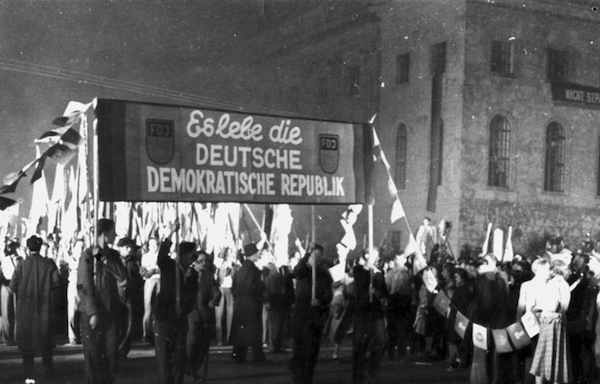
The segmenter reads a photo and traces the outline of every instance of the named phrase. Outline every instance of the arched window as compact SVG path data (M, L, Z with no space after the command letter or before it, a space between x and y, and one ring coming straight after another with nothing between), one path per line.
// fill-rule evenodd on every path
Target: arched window
M407 129L405 125L401 124L398 129L396 139L396 146L395 169L395 184L398 189L404 189L406 188L407 148Z
M546 133L545 171L544 174L544 191L560 192L564 192L565 170L565 132L563 126L559 123L553 122L548 125Z
M489 156L488 183L489 186L505 188L509 188L510 160L510 139L511 129L510 124L507 118L498 114L492 120L490 127Z

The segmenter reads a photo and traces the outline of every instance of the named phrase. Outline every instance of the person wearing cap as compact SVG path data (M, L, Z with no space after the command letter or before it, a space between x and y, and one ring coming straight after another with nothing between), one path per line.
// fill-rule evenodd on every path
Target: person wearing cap
M18 251L20 247L20 242L16 239L11 239L7 238L3 256L0 262L0 343L4 343L7 345L15 345L15 333L16 323L14 295L10 292L8 288L15 270L18 264L24 260L19 254Z
M119 348L119 352L122 359L125 359L130 351L132 339L139 333L141 326L143 298L143 279L140 273L140 265L139 258L135 255L138 248L133 240L128 237L123 237L117 243L117 247L121 261L127 273L128 285L125 307L125 314L122 318L121 333L121 342Z
M262 347L262 338L263 330L262 321L263 299L266 287L261 278L261 271L256 265L259 258L259 250L255 242L243 246L243 254L245 258L241 266L233 277L232 291L234 298L234 305L231 335L231 343L233 347L233 353L236 363L245 363L247 356L247 347L252 348L253 356L253 362L258 363L267 362Z
M114 242L116 235L114 221L109 219L99 219L96 225L96 243L84 251L79 260L77 282L77 289L80 300L79 307L81 314L81 328L85 367L86 382L94 384L110 384L115 382L119 365L120 319L123 314L123 306L126 300L127 278L127 273L120 260L119 253L110 247Z
M221 292L215 276L215 268L209 255L204 251L200 251L196 259L191 266L192 273L197 280L198 287L195 304L188 316L187 350L188 364L188 373L197 381L205 381L208 371L208 360L210 344L211 330L211 312L219 302L221 298Z
M18 264L12 278L9 289L16 294L17 302L17 318L18 322L17 337L18 346L23 356L23 373L25 379L34 377L34 356L41 354L45 376L50 377L53 372L52 349L54 345L53 338L53 315L55 311L53 304L53 295L59 287L59 276L58 269L53 260L42 257L39 253L44 240L36 236L32 236L27 241L27 247L29 251L29 255L22 263Z
M293 275L296 280L296 299L292 311L293 355L289 365L293 382L303 384L312 383L315 368L318 357L324 327L333 295L332 287L333 281L327 268L324 264L323 253L323 248L320 244L316 244L305 253L298 239L295 244L304 256L293 269ZM313 265L317 265L314 273L316 277L313 296Z
M186 341L188 330L188 315L191 311L195 303L197 290L197 278L191 266L197 256L195 243L185 241L180 243L178 249L178 255L176 259L172 259L169 254L172 243L168 234L160 245L157 264L161 271L161 288L154 303L154 311L155 315L152 327L154 332L155 350L158 368L159 382L166 384L181 384L184 378L187 361L186 348ZM176 225L172 233L180 226Z

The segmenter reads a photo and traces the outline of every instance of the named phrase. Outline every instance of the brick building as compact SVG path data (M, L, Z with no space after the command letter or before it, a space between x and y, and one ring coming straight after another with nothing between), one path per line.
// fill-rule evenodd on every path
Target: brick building
M260 58L275 61L286 77L278 80L289 86L264 97L267 103L304 115L335 120L366 121L376 114L375 124L413 234L425 216L452 221L450 244L456 255L463 246L481 247L488 223L505 231L512 225L515 252L534 252L547 236L561 234L573 250L588 232L595 238L600 232L600 12L598 1L522 0L385 0L313 3L298 9L298 17L255 39L278 37L280 44L268 46ZM408 238L408 228L404 220L389 225L389 198L386 191L387 171L380 164L376 166L375 245L386 239L403 247ZM362 216L356 232L366 231L366 215ZM335 212L335 208L320 208L322 212Z

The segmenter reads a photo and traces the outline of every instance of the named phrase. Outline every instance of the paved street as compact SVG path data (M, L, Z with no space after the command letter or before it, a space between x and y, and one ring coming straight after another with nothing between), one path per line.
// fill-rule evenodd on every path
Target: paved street
M232 384L237 383L270 384L291 383L287 364L291 356L291 351L280 354L266 354L271 363L264 365L234 364L231 358L231 347L218 348L212 347L210 356L209 375L207 382ZM443 361L431 362L416 356L410 356L402 362L392 362L386 359L381 367L379 377L371 382L376 383L436 383L443 382L447 384L468 382L468 370L446 371L447 364ZM117 380L118 384L128 383L135 384L156 383L156 369L154 351L149 344L135 344L127 361L123 363ZM59 345L55 350L54 358L56 374L52 381L45 381L38 379L35 383L76 384L84 383L83 356L81 346ZM321 350L321 357L316 368L314 384L340 384L351 383L351 349L349 345L342 349L342 356L347 358L346 362L336 362L331 359L332 349L327 343ZM21 370L21 358L16 347L0 346L0 384L24 383L20 378ZM36 373L42 373L41 361L38 357L36 361ZM191 378L184 383L193 383Z

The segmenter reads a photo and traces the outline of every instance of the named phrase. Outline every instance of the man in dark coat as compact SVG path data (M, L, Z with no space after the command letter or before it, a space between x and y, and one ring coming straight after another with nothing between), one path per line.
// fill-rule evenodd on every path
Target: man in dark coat
M488 329L504 329L512 323L508 313L509 301L509 292L507 276L497 269L497 258L492 254L488 254L478 260L478 275L473 287L473 299L468 310L470 319L474 322ZM471 384L487 384L514 382L508 376L512 375L510 356L498 354L490 333L488 331L488 351L482 350L475 345L473 355L473 362L471 368Z
M136 254L137 247L134 241L128 237L124 237L117 242L117 247L120 255L121 261L127 273L128 285L126 299L126 303L124 308L125 314L122 318L121 332L121 342L119 348L119 352L122 359L125 359L130 351L132 340L138 336L142 328L143 294L143 289L144 281L140 273L140 261Z
M154 332L155 346L160 382L164 384L179 384L183 382L187 362L186 347L186 342L188 327L188 315L194 306L197 289L197 276L190 267L197 256L195 242L180 242L177 260L173 260L168 254L172 244L168 236L161 244L159 251L157 264L161 271L160 290L156 298L154 309L155 317L152 325Z
M293 274L296 279L296 300L292 312L292 330L294 343L292 360L289 365L292 375L293 383L298 384L311 384L319 352L323 330L333 296L332 287L333 281L323 262L323 247L317 243L304 256L293 269ZM313 299L313 268L312 264L316 265L314 295ZM295 243L301 249L299 241Z
M368 376L375 376L383 358L386 344L385 312L388 296L384 274L376 267L378 260L376 252L364 255L360 263L353 268L356 290L356 302L353 347L353 383L364 383Z
M264 282L261 279L261 270L255 265L259 258L259 250L256 244L251 243L244 246L243 253L245 257L241 267L236 272L233 279L232 291L234 298L234 306L231 336L231 343L233 346L233 352L236 363L242 363L246 362L247 348L251 346L253 354L253 362L261 363L266 361L262 347L262 336L263 332L262 321L263 300L266 287Z
M54 345L52 328L54 308L52 295L59 289L59 278L58 269L53 260L42 257L39 252L43 243L42 239L36 236L32 236L27 241L27 246L29 250L29 255L22 263L18 264L11 281L9 289L17 295L17 340L19 348L23 356L23 370L25 378L32 378L34 373L34 355L41 353L45 376L51 376L53 372L52 351Z
M198 282L198 286L195 304L188 316L187 354L188 358L188 371L195 380L205 380L207 376L211 331L211 313L219 302L221 298L221 292L215 277L215 269L208 255L205 251L200 251L197 259L192 264L192 272Z
M293 285L293 279L286 266L276 267L274 255L267 251L263 251L263 257L270 259L263 271L266 288L265 299L265 305L267 310L268 322L268 333L270 340L271 352L276 353L284 352L283 342L286 330L289 326L290 312L295 297Z
M79 307L81 314L81 328L85 366L86 383L95 384L115 383L119 363L120 320L123 315L123 308L127 286L127 273L120 259L118 252L108 246L114 242L116 236L114 220L99 219L96 228L97 239L95 245L85 250L79 260L77 282L77 290L80 298Z

